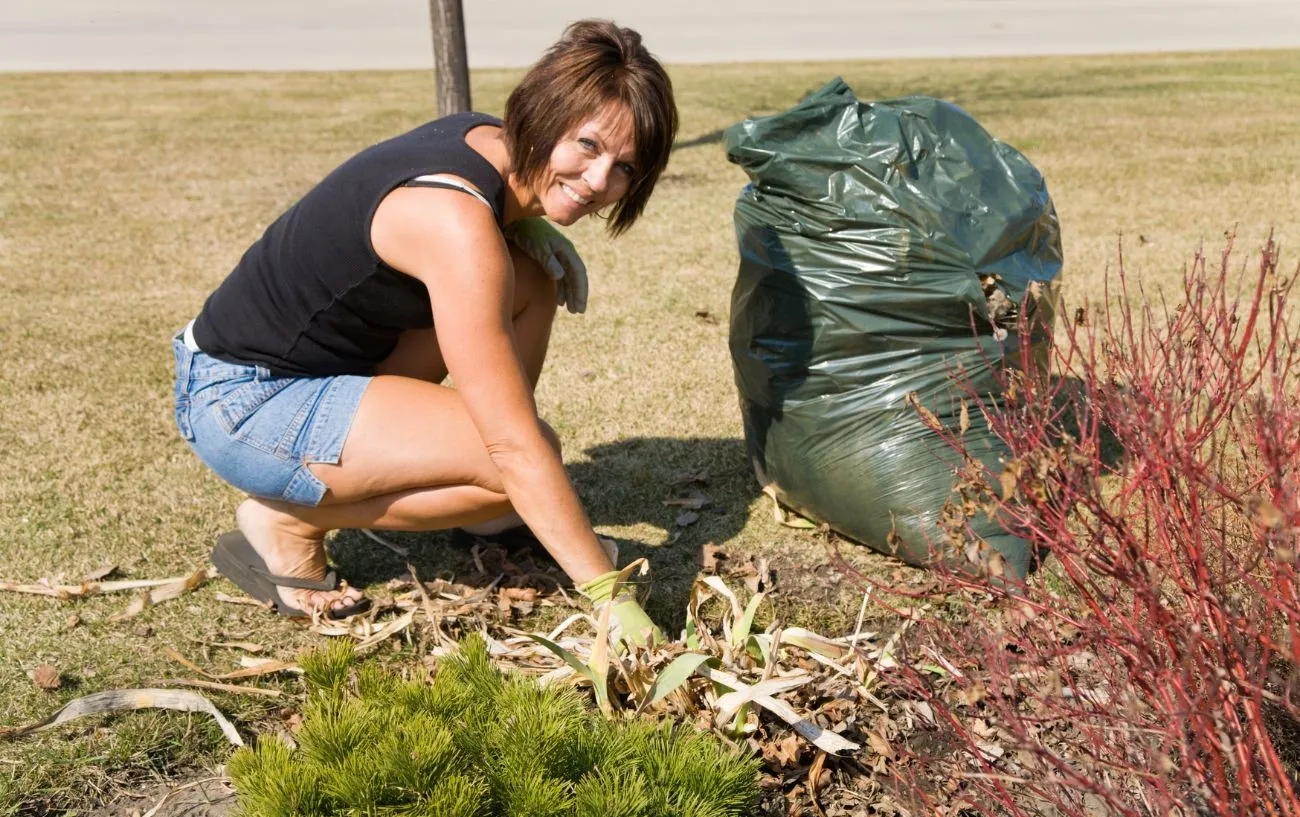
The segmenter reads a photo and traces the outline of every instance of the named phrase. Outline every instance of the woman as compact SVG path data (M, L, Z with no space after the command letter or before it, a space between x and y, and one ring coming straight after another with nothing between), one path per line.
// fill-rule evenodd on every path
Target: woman
M654 627L632 597L609 598L615 567L598 540L563 467L555 434L538 416L532 393L543 366L557 298L580 312L586 296L580 261L557 283L542 265L564 273L553 248L568 245L540 217L565 227L607 208L610 234L620 235L638 219L669 156L678 121L669 78L634 31L591 19L572 24L508 97L504 122L477 113L447 116L361 152L335 170L270 226L176 340L176 417L183 436L219 476L251 495L237 510L238 530L220 537L212 557L219 571L284 614L342 617L367 609L368 601L326 571L323 537L332 529L432 530L466 526L524 524L595 604L611 603L625 637L642 643ZM456 388L439 385L450 374Z

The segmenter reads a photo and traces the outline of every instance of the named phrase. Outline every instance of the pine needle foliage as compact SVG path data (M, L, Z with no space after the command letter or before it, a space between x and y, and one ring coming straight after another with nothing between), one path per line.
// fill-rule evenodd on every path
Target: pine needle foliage
M587 707L581 695L568 686L543 687L528 679L504 674L490 663L483 640L470 637L453 656L441 660L433 683L404 680L373 666L356 667L350 645L331 645L302 659L308 694L295 750L278 738L266 738L233 754L227 770L238 791L241 817L406 817L731 817L750 813L758 797L757 759L734 751L710 735L668 724L608 720Z

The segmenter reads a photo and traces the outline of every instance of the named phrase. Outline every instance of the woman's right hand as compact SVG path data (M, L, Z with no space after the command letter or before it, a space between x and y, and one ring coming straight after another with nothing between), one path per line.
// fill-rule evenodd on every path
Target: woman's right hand
M619 571L615 570L601 575L577 587L591 602L597 618L606 606L612 605L611 633L616 641L643 647L652 642L662 645L666 639L629 591L631 585L626 582L619 586L617 596L613 594Z
M572 242L542 217L532 217L518 220L505 228L506 238L539 264L557 284L557 304L566 307L570 313L579 314L585 312L588 292L588 281L586 269Z

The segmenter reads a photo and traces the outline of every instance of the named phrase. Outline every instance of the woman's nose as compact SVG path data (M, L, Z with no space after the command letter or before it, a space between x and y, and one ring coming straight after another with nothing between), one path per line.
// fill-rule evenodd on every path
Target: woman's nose
M595 193L602 193L607 189L610 172L610 163L603 161L595 161L588 165L586 172L584 174L584 181L591 190Z

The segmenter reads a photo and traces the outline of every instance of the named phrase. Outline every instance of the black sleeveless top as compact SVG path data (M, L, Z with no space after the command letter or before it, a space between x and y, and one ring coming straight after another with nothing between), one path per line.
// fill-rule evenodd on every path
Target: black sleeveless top
M378 205L389 192L420 175L450 173L472 182L491 203L499 226L504 216L505 184L495 168L464 141L467 131L482 124L501 125L500 120L483 114L463 113L436 120L364 150L339 166L275 221L247 251L229 276L208 298L193 327L195 341L204 352L229 362L262 365L278 375L309 376L371 373L373 366L390 355L402 330L432 327L432 315L426 284L381 262L370 242L370 226Z

